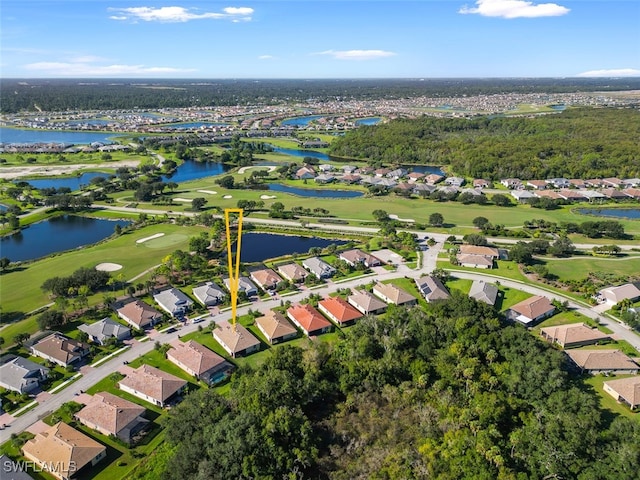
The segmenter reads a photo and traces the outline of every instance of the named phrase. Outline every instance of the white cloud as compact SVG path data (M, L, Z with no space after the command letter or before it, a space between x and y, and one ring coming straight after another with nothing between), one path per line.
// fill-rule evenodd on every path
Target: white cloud
M248 7L226 7L220 12L205 12L201 13L197 10L176 6L160 7L161 8L147 7L111 8L109 10L118 13L109 17L110 19L122 21L138 21L168 23L183 23L193 20L212 19L216 20L221 19L226 19L234 22L245 21L250 21L254 10Z
M463 14L477 14L488 17L498 17L510 19L523 17L530 18L556 16L561 16L569 13L570 9L554 3L544 3L534 4L533 2L522 0L477 0L475 3L476 7L471 7L465 6L461 7L458 13Z
M181 69L170 67L153 67L142 65L122 65L118 64L106 65L95 65L88 62L38 62L25 65L24 69L54 76L76 77L123 76L148 76L181 73L186 73L196 71L191 69Z
M316 55L328 55L340 60L369 60L394 56L397 55L393 52L378 50L350 50L342 51L329 50L316 53Z
M581 77L640 77L640 69L625 68L621 69L605 69L588 71L580 73L576 76Z
M267 60L274 59L275 57L271 55L261 55L257 57L259 58L257 59L263 60Z

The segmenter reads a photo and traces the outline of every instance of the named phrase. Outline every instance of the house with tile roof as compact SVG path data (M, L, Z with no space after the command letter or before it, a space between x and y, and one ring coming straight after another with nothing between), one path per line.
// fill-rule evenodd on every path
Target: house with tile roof
M553 315L555 308L547 297L536 295L514 305L507 311L507 317L511 319L527 325L535 323Z
M131 336L131 332L130 328L124 326L108 317L106 317L101 320L92 324L84 324L79 326L78 330L86 333L91 341L99 344L100 345L104 345L112 338L120 342L130 338Z
M636 410L640 405L640 375L631 377L613 380L605 381L602 388L617 401L626 405L632 410Z
M602 374L637 374L640 370L640 366L629 357L619 350L615 349L598 350L582 349L573 349L564 351L581 372L586 372L593 375Z
M153 296L155 302L165 311L175 318L181 318L185 316L188 311L192 308L193 302L187 295L177 288L172 287L156 293Z
M162 320L162 313L157 310L142 300L137 299L124 305L116 310L117 315L133 327L142 330L151 328L160 321Z
M476 255L480 255L488 257L495 259L499 258L500 254L498 249L494 247L483 246L467 244L463 244L459 246L459 252L462 254Z
M348 296L347 301L360 312L364 315L373 314L381 314L385 312L387 308L387 304L366 290L362 290L360 291L356 291L353 295Z
M458 253L456 256L456 260L460 266L471 268L492 269L494 263L493 258L482 255L471 254L467 254Z
M497 286L491 283L488 283L482 280L474 280L470 289L468 296L476 300L477 301L485 303L489 305L494 306L498 297L499 290Z
M271 344L276 344L298 337L298 330L289 321L284 314L278 311L270 310L262 316L255 319L255 324L260 331Z
M450 294L441 281L436 277L429 275L415 279L416 286L427 302L432 302L438 300L445 300L450 298Z
M624 300L629 300L633 302L640 298L640 290L632 282L618 286L610 287L600 290L599 295L610 305L614 305Z
M41 382L45 381L49 374L50 370L42 365L20 356L8 355L0 359L0 387L22 394L31 392L39 388Z
M570 348L603 343L611 340L611 337L601 332L596 328L592 328L582 323L569 324L546 327L541 329L540 334L544 339L554 344L558 344L563 348Z
M378 282L372 289L372 293L387 303L402 306L412 306L417 304L417 298L400 288L390 283L384 283Z
M203 284L196 287L192 290L193 295L199 303L206 307L209 307L217 305L223 302L227 294L224 290L215 283L210 281L208 281Z
M261 288L266 291L275 290L279 284L283 281L281 277L271 268L261 268L250 271L250 278Z
M332 266L323 260L318 257L311 257L306 259L302 263L303 267L319 279L324 279L332 277L336 273L336 269Z
M143 364L136 369L132 369L118 384L120 389L137 397L160 407L164 407L183 392L188 382L178 377L146 364Z
M310 304L297 304L287 308L287 317L308 336L313 336L322 334L331 331L332 324L324 317Z
M366 253L359 249L353 249L339 253L339 259L344 261L351 266L354 267L358 264L362 264L368 268L379 266L383 263L379 259L370 254Z
M58 332L55 332L50 335L42 339L30 347L30 350L33 355L43 358L64 367L71 365L78 365L90 352L90 347L88 344L69 338Z
M184 371L199 380L201 380L210 385L217 383L227 378L233 370L234 366L219 355L203 345L193 340L184 342L176 338L171 344L171 346L166 355L168 360L176 365Z
M212 333L215 340L233 357L243 356L248 355L260 349L260 341L254 336L243 326L236 322L235 327L228 321L219 321L216 325Z
M299 264L294 262L290 262L279 266L277 268L280 275L290 282L293 283L299 283L304 282L307 276L308 276L308 272Z
M106 447L79 431L64 423L60 422L45 429L23 445L21 450L25 458L36 463L41 471L45 471L61 480L67 480L89 467L93 466L106 457L107 451Z
M87 404L75 414L74 418L86 426L97 431L106 436L113 436L130 445L134 437L142 432L149 425L149 421L142 417L146 409L130 401L107 392L100 392L93 395Z
M335 296L337 297L329 297L318 302L318 310L328 317L331 320L340 326L346 326L355 323L356 320L362 318L363 314L341 297Z

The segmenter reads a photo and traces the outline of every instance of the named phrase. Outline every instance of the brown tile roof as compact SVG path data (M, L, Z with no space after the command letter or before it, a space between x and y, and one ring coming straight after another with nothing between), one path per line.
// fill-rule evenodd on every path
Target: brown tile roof
M605 381L604 384L614 391L632 406L636 406L640 404L640 376L634 376L634 377Z
M462 254L480 255L498 258L499 256L499 252L497 248L482 246L471 245L467 244L464 244L459 246L459 252Z
M38 352L66 364L73 362L75 359L83 357L87 353L90 346L87 344L67 337L61 334L56 332L44 338L31 347L34 353Z
M227 351L230 351L234 355L244 351L255 347L260 344L260 341L255 337L243 326L236 322L235 331L229 321L221 321L213 331L214 338L220 343L227 347Z
M341 324L350 322L360 318L364 315L341 297L329 297L320 301L319 302L319 310L325 313L335 321Z
M371 312L387 308L387 304L376 297L367 291L363 290L364 291L358 291L352 295L348 297L349 302L357 307L360 307L360 311Z
M562 198L557 192L549 190L539 190L535 192L536 196L541 198L543 197L553 199L562 199Z
M292 262L278 267L278 271L286 278L290 281L295 282L300 281L305 279L308 273L303 267L296 263Z
M200 376L209 371L219 367L227 361L224 358L194 340L183 342L178 339L171 343L172 348L167 351L167 357L170 361L174 359L191 370L188 373Z
M86 435L64 423L60 422L40 433L23 445L22 449L24 456L41 464L60 466L60 473L67 477L91 462L92 460L106 451L106 447Z
M382 296L387 298L393 303L397 305L402 305L408 303L414 302L418 299L412 295L400 288L392 284L387 284L378 282L373 288L373 294L378 293Z
M281 312L269 310L265 315L256 319L255 322L270 341L289 335L297 334L297 330Z
M492 257L484 256L486 255L466 254L457 254L456 258L459 264L464 265L466 264L487 266L492 267L493 265L493 261Z
M298 304L290 307L287 311L287 315L296 323L308 334L314 331L333 326L332 324L319 313L312 305L306 304Z
M188 382L168 373L151 366L144 364L139 367L127 375L119 384L126 386L149 397L159 401L163 403L187 384Z
M124 428L145 412L145 408L127 400L107 392L99 392L94 395L89 403L81 410L74 415L83 423L97 426L101 429L115 436Z
M128 319L132 323L141 328L154 322L158 318L162 317L161 313L146 303L140 300L136 300L123 306L117 310L118 314Z
M640 296L640 290L632 283L629 283L618 286L605 288L599 292L608 300L617 303L623 300L628 299L633 301Z
M349 263L354 264L359 263L363 263L368 266L374 265L378 265L381 263L379 259L374 256L362 251L358 249L353 249L340 253L339 258L343 259Z
M576 344L578 343L583 344L588 342L593 343L610 338L609 336L601 332L596 328L591 328L582 323L553 326L542 328L540 333L548 340L557 343L562 346Z
M517 304L510 307L511 310L531 320L535 319L550 312L555 308L551 303L547 297L541 296L533 296Z
M632 359L619 350L614 349L600 350L576 349L578 350L569 350L565 353L571 358L573 362L584 370L634 370L638 371L640 368Z
M278 283L282 281L282 278L273 270L269 268L262 269L251 271L251 278L264 288L272 289L276 287Z

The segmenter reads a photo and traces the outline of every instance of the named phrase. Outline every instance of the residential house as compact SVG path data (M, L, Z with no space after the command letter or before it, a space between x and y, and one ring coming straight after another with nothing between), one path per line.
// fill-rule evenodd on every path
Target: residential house
M389 172L386 176L393 179L397 180L407 176L408 173L406 169L402 168L398 168Z
M395 305L412 306L417 304L417 298L400 288L392 284L379 282L372 288L372 293L387 303L390 303Z
M188 382L178 377L146 364L143 364L136 369L132 369L118 384L120 389L137 397L160 407L164 407L182 393Z
M489 305L494 306L497 300L499 291L497 286L493 284L486 282L482 280L474 280L470 289L468 296L476 300L477 301L485 303Z
M228 377L234 366L219 355L203 345L193 340L184 342L178 339L171 342L171 348L167 351L166 358L187 373L204 382L210 385L218 383Z
M629 198L624 192L618 189L612 188L604 188L599 191L607 198L613 200L624 200Z
M425 184L421 183L419 184L415 184L413 187L413 193L417 195L426 196L430 195L433 191L435 191L437 187L435 185L429 184Z
M238 280L238 292L244 292L249 298L258 294L258 290L254 283L247 277L241 276ZM228 277L224 279L224 283L227 289L230 290L230 281Z
M254 270L250 272L250 278L261 288L266 291L273 290L277 288L278 284L283 281L281 277L271 268L260 268Z
M490 184L490 182L484 179L474 179L473 182L473 187L477 189L482 189L489 188Z
M62 422L59 422L45 429L23 445L21 450L25 458L34 462L38 465L39 469L48 473L61 480L67 480L81 472L87 467L93 466L106 457L107 451L106 447L83 433Z
M597 350L581 349L565 350L565 352L581 372L586 372L594 375L599 374L637 374L640 370L640 366L629 357L619 350L615 349Z
M308 276L308 272L301 266L298 263L293 262L277 266L280 275L292 283L299 283L304 282L307 276Z
M55 332L39 341L30 348L32 354L50 361L64 367L71 365L78 365L90 352L90 348L88 344L72 339L61 334L62 333Z
M569 348L578 347L595 344L611 340L611 337L601 332L596 328L592 328L582 323L569 324L546 327L541 329L540 334L544 339L552 343L560 345L563 348Z
M385 177L393 170L391 170L387 168L379 168L374 171L375 176L378 177Z
M359 169L355 166L351 165L343 165L341 168L342 171L346 174L350 174L354 173Z
M552 185L555 188L569 188L571 184L569 180L565 178L554 178L546 180L547 183Z
M626 179L622 179L622 185L627 188L629 188L640 187L640 178L628 178Z
M615 188L620 188L624 185L621 179L614 177L610 177L608 178L603 178L602 181L602 185L606 187Z
M541 191L536 191L535 196L539 198L548 198L554 200L560 200L563 198L562 197L558 192L550 190L539 190Z
M269 310L262 316L255 319L255 324L260 331L271 344L275 344L283 342L298 336L298 331L280 311Z
M321 174L317 176L314 179L315 182L321 184L326 184L334 182L337 178L333 175L329 174Z
M458 263L462 266L474 268L483 268L488 269L493 267L494 260L500 257L499 251L497 248L464 244L459 247L459 252L456 256Z
M532 198L536 198L536 195L529 191L523 190L511 190L510 195L520 203L525 203L529 202Z
M159 292L153 295L154 300L159 306L173 317L177 318L181 318L185 316L187 312L191 309L193 302L189 297L180 290L172 287Z
M608 198L607 197L607 196L600 192L593 190L589 190L583 189L582 191L581 189L581 194L590 202L600 202Z
M86 426L106 436L114 436L127 444L131 444L135 436L140 434L149 425L149 421L142 417L146 409L130 401L107 392L100 392L93 395L88 403L74 415L74 418Z
M602 388L617 401L626 405L632 410L634 410L640 407L640 376L634 376L620 379L605 381Z
M582 189L586 188L587 186L586 182L584 180L580 179L569 179L570 186L575 188Z
M31 392L39 388L41 382L47 379L50 370L42 365L25 358L19 356L7 355L1 359L0 372L0 387L22 394Z
M193 288L192 292L197 301L206 307L209 307L217 305L223 302L227 294L224 290L215 283L210 281L208 281L203 284Z
M124 326L108 317L106 317L101 320L92 324L84 324L79 326L78 330L87 333L91 341L104 346L111 338L121 342L131 337L131 332L130 328Z
M355 174L345 174L339 177L338 177L340 181L345 183L352 184L359 183L362 179L361 175Z
M151 328L157 323L162 320L162 314L154 308L141 300L136 299L117 309L117 315L133 327L141 330Z
M436 184L442 181L445 177L441 175L433 173L432 174L428 174L424 179L427 184L435 185Z
M248 355L260 349L260 341L255 337L243 326L237 322L233 325L227 321L219 321L212 333L215 340L233 357Z
M636 200L640 200L640 188L626 188L621 191L627 196Z
M580 201L587 201L588 197L584 195L583 191L579 191L571 189L561 189L556 193L563 199L571 202Z
M438 300L445 300L450 298L450 294L439 278L428 275L415 280L417 288L424 297L427 302L432 302Z
M551 316L555 312L555 308L551 303L547 297L535 295L511 307L507 312L507 316L513 320L516 320L526 325L534 323Z
M585 182L586 187L595 188L599 188L604 186L604 184L601 179L587 179L583 182Z
M390 189L394 188L397 184L395 180L387 178L379 178L375 177L377 178L372 179L371 183L374 185L386 188L386 189Z
M465 179L461 177L457 177L453 176L451 177L447 177L444 182L448 185L455 187L460 187L465 184Z
M344 261L351 266L354 267L358 264L362 264L366 267L369 268L382 265L382 263L379 259L373 256L358 249L354 249L346 251L339 253L339 259Z
M305 335L310 336L318 335L329 332L333 325L326 319L310 304L297 304L287 308L287 317L292 320L295 325L303 331Z
M521 181L520 179L512 178L506 178L508 179L504 179L500 180L500 183L506 187L511 190L520 190L524 188L524 186Z
M632 283L628 283L619 286L602 289L599 293L606 303L610 305L614 305L624 300L629 300L633 302L640 298L640 289Z
M298 179L312 179L316 177L316 173L314 169L310 167L306 166L302 167L296 171L295 176Z
M418 172L412 172L407 175L407 176L410 182L416 182L421 180L425 178L426 175L422 173Z
M363 314L341 297L338 296L334 297L329 297L318 302L318 310L340 326L350 325L363 316Z
M319 279L324 279L332 277L336 273L336 269L318 257L311 257L306 259L302 263L303 267L305 268L315 276Z
M325 148L329 146L327 142L317 139L313 140L307 140L302 143L302 147L305 149L321 148Z
M542 180L531 180L527 181L526 186L530 187L535 190L542 190L546 189L549 185L550 184L546 181Z
M347 298L348 303L354 307L364 315L373 314L380 314L385 312L387 308L387 304L376 297L372 294L365 290L361 290L354 293Z

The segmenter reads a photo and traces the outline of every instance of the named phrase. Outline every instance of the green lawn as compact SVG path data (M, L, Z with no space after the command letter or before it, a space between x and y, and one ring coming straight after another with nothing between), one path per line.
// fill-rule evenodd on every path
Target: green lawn
M606 258L587 256L578 256L567 259L545 259L544 262L550 274L557 276L560 280L577 280L585 278L589 272L608 272L606 273L622 276L628 276L637 275L640 270L640 256L627 256L619 258Z
M619 415L622 415L640 422L640 412L631 412L629 408L624 405L618 403L616 400L603 390L603 385L605 381L607 381L629 377L631 375L623 375L606 377L602 375L585 377L584 383L587 387L591 387L592 391L598 396L601 408L607 412L608 412L611 417Z

